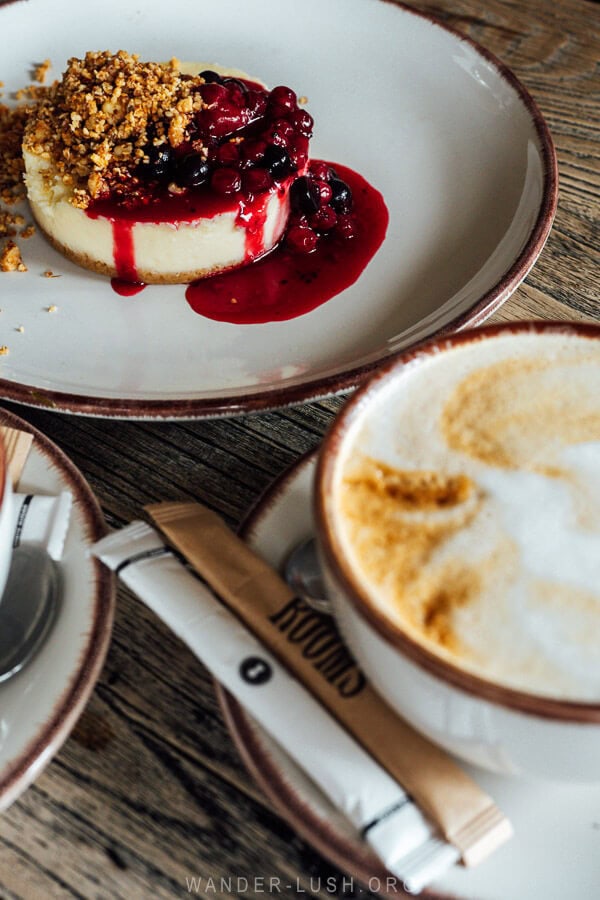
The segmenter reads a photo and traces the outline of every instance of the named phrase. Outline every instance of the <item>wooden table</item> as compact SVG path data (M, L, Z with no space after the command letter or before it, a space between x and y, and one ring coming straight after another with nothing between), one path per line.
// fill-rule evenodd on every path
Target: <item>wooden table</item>
M88 707L65 746L32 788L2 817L0 832L0 897L5 898L168 898L188 896L185 877L267 876L298 886L288 896L332 897L325 878L336 876L343 897L343 877L300 842L271 810L244 769L222 721L210 677L173 635L127 592L120 591L113 639L104 671ZM494 319L539 318L598 320L600 153L600 82L597 69L600 6L589 0L439 0L411 4L435 15L490 49L512 68L537 100L553 134L558 154L561 184L558 214L547 245L531 274ZM262 490L303 452L315 446L343 401L336 398L271 413L183 424L147 424L94 420L13 406L13 410L50 436L80 467L101 502L110 526L120 526L138 515L143 504L164 500L198 499L223 514L233 526L239 522ZM237 896L203 889L196 896ZM369 897L355 885L355 896Z

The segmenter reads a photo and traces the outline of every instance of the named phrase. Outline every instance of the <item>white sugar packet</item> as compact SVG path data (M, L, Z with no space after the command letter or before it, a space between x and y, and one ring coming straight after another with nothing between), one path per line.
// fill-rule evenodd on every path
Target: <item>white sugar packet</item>
M440 836L404 790L326 711L213 594L149 525L138 521L94 544L91 551L121 578L190 648L216 677L235 696L270 735L311 778L337 808L345 814L392 874L400 878L406 891L416 894L460 859L459 851ZM307 740L307 735L317 736L317 740Z
M13 550L21 545L35 544L44 547L54 561L59 561L62 557L72 509L72 494L68 490L54 496L19 493L12 494L12 524L10 530Z

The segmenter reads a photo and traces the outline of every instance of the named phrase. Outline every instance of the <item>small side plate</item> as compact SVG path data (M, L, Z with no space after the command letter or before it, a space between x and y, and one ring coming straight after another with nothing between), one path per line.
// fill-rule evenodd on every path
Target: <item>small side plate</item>
M82 475L59 448L25 421L4 410L0 410L0 424L30 432L34 435L33 445L19 483L19 490L28 493L56 494L64 490L72 491L74 503L61 566L62 591L59 612L49 637L28 666L0 687L0 810L7 808L41 772L66 739L82 711L100 673L111 635L115 596L114 578L97 560L87 554L88 547L105 533L106 527L99 505Z

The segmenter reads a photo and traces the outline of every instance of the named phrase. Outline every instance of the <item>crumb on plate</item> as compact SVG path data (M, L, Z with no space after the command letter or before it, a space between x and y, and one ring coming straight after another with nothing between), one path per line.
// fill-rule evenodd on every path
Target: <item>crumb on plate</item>
M17 271L22 272L28 271L27 268L23 262L20 249L16 243L12 240L8 240L0 254L0 271L7 272Z
M49 58L40 63L34 69L33 76L33 80L41 84L45 83L46 76L51 66L51 62Z

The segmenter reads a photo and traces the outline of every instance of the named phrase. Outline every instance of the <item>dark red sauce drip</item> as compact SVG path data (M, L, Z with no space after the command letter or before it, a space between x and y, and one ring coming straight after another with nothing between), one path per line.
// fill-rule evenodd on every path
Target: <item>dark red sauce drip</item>
M282 244L269 254L251 265L195 282L186 289L186 299L194 311L210 319L239 324L252 324L287 320L308 312L340 293L356 281L383 242L387 229L389 214L382 195L357 173L337 163L330 163L353 191L356 232L353 238L345 240L334 235L320 238L316 251L307 255L291 252Z
M253 202L250 208L240 211L236 221L237 225L245 226L245 260L249 262L262 254L264 250L263 231L267 215L267 209L271 194L266 193L256 197Z
M134 282L126 281L120 278L111 278L111 286L114 292L121 296L128 297L136 295L143 290L147 285L141 282Z
M112 219L113 239L113 253L115 265L119 277L122 281L135 283L139 281L136 266L134 246L132 230L133 224L131 221L122 219Z

